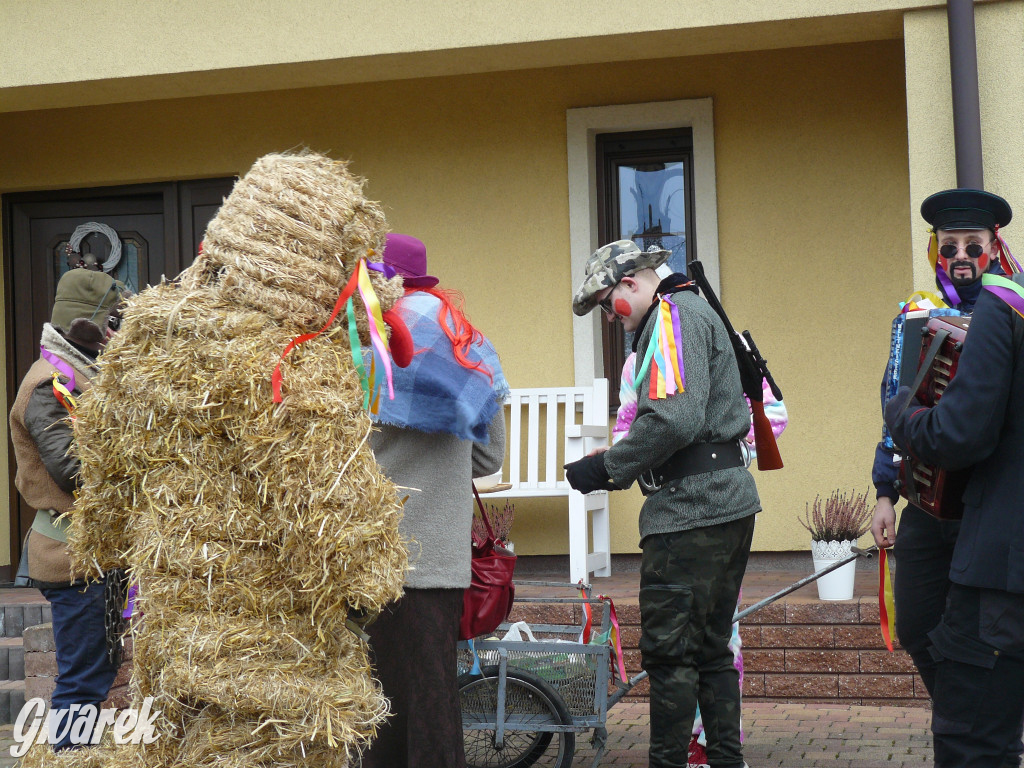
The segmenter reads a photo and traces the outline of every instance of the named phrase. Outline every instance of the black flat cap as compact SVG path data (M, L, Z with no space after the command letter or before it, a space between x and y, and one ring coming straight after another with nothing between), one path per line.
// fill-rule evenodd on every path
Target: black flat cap
M1008 203L1000 196L980 190L959 188L935 193L924 200L921 206L921 215L934 229L955 230L972 230L983 229L994 230L996 226L1003 227L1009 223L1012 217L1012 211Z

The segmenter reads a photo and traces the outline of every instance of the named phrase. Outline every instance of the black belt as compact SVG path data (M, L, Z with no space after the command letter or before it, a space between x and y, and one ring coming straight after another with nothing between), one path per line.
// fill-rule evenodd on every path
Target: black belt
M746 466L748 453L742 449L739 439L725 442L701 443L693 444L674 453L669 459L659 466L641 475L638 481L643 495L648 496L659 491L668 483L688 476L730 468Z

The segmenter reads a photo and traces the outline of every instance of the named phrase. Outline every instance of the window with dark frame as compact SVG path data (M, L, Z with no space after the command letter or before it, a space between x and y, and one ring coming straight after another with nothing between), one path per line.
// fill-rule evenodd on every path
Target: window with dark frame
M698 257L695 252L693 174L693 141L691 128L672 129L596 135L596 144L599 241L602 245L619 239L633 240L643 251L652 246L672 251L668 264L673 272L685 272L687 263ZM632 334L624 334L621 324L606 322L602 314L602 344L605 374L609 381L610 406L613 412L618 406L622 368L632 346Z

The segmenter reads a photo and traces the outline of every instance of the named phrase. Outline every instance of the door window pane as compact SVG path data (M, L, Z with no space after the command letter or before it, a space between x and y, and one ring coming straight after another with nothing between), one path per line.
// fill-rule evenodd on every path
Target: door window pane
M602 135L596 136L598 196L598 238L601 245L617 240L633 240L643 251L654 245L672 252L667 264L673 272L685 272L688 261L695 258L693 228L692 133L689 128ZM617 407L622 367L632 347L632 334L624 334L621 324L602 322L602 342L605 374L610 384L610 403L613 409Z
M685 161L681 160L675 162L653 163L624 163L618 166L619 239L633 239L643 251L652 246L672 251L668 262L673 271L686 271L686 214L687 206Z

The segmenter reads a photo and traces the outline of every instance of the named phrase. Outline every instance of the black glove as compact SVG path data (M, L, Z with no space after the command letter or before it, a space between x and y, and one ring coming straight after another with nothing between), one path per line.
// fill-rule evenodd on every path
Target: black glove
M908 448L905 429L907 416L912 412L924 407L912 394L911 388L907 386L901 386L895 395L886 404L884 410L884 420L896 445L902 448Z
M571 487L585 494L598 490L621 490L611 480L605 466L603 452L563 465L566 472L566 478Z

